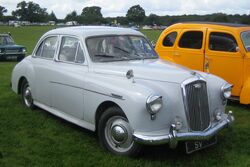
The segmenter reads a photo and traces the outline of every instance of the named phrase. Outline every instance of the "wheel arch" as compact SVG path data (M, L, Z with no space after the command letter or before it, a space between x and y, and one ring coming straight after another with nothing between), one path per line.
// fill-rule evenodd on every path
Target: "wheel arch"
M21 93L21 89L23 81L24 81L26 80L27 82L27 78L23 76L21 76L18 82L18 89L17 90L19 91L17 91L19 95Z
M126 116L126 115L120 106L116 103L112 101L105 101L101 103L98 107L96 111L95 118L95 126L97 131L98 127L98 124L101 116L108 108L113 107L119 107L125 116Z
M248 78L245 82L241 91L240 98L240 103L243 104L250 104L250 78Z

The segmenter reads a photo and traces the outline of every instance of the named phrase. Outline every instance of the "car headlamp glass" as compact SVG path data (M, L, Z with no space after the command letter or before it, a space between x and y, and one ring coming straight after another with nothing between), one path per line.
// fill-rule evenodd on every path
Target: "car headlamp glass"
M223 85L221 89L222 98L225 99L227 99L231 97L232 86L234 85L232 85L227 83Z
M149 97L148 98L146 102L146 107L149 113L151 114L155 114L159 112L162 107L162 96L158 96L154 95Z
M22 48L22 52L25 53L27 51L26 48Z

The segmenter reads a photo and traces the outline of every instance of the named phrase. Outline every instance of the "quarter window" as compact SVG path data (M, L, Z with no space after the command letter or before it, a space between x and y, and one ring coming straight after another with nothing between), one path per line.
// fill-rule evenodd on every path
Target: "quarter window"
M53 58L57 47L57 37L49 37L47 38L41 43L36 52L36 56L46 58Z
M177 32L172 32L166 36L163 41L163 46L170 47L174 45L177 35Z
M213 32L210 34L209 41L209 49L212 50L216 51L233 52L237 52L236 47L237 47L237 43L235 39L231 34L218 32Z
M84 63L85 59L83 51L80 45L80 43L78 43L78 49L75 62L78 63Z
M201 31L187 31L189 32L185 32L182 36L179 42L179 47L184 48L197 49L201 49L202 47L203 36L203 32Z

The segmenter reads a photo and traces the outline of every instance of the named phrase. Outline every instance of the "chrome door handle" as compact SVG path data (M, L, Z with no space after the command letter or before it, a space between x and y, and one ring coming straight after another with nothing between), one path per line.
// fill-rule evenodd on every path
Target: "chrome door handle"
M179 56L180 54L178 52L174 52L174 56Z

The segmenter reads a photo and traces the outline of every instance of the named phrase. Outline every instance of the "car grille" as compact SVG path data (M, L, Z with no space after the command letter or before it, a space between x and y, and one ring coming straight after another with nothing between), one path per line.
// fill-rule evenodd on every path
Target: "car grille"
M19 51L20 50L12 49L7 49L9 50L5 50L5 52L10 54L13 53L11 54L15 53L18 53Z
M186 105L187 115L189 122L189 126L191 130L196 131L202 131L208 128L210 124L210 116L209 111L208 98L206 82L201 80L198 80L187 84L184 86Z

